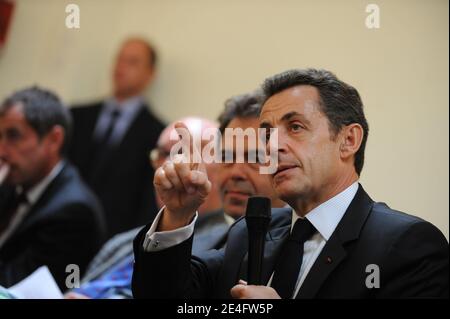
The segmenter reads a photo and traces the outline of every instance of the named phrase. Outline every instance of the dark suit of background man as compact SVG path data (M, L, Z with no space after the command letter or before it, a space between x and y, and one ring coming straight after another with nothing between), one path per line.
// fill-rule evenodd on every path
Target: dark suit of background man
M98 200L82 181L76 169L63 159L70 127L70 114L53 93L35 87L17 92L0 105L0 170L5 178L0 183L0 285L8 287L25 278L40 266L47 265L61 289L65 291L66 267L70 264L78 265L82 274L91 259L99 249L104 239L104 221Z
M156 211L156 206L152 181L154 171L149 163L148 155L155 145L158 137L164 126L150 111L142 96L146 88L153 79L155 72L156 54L153 48L146 42L140 39L129 39L122 46L117 58L113 75L114 88L112 97L104 101L71 109L74 122L73 137L69 151L69 157L79 169L84 179L99 197L104 209L107 223L108 237L144 224L147 220L149 211Z
M228 233L226 248L191 257L192 236L176 236L192 227L192 219L196 214L196 209L211 187L206 175L198 168L184 163L168 164L157 170L155 180L156 189L167 206L153 227L147 226L138 234L134 242L135 262L132 284L134 296L140 298L182 297L249 298L387 298L414 297L448 297L449 261L448 244L442 233L433 225L419 218L396 211L381 203L374 202L358 182L363 165L368 126L359 94L355 89L336 78L332 73L322 70L308 69L287 71L266 80L263 87L265 97L260 116L260 127L278 129L278 140L269 134L267 144L278 148L278 167L272 178L272 184L279 197L290 205L292 209L273 210L271 225L266 239L262 273L263 285L250 285L238 281L247 277L248 236L244 219L237 220ZM177 238L176 245L168 245L169 235L164 241L159 233L170 230ZM195 191L185 192L193 186ZM159 243L153 240L158 235Z

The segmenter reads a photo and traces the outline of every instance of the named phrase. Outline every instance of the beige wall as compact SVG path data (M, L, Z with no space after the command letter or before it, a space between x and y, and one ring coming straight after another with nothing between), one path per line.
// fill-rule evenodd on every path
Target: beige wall
M448 96L448 0L363 1L261 0L149 0L145 1L83 0L23 0L18 1L8 43L0 53L0 98L23 86L35 83L55 89L69 103L85 101L107 95L110 86L109 77L114 50L127 34L143 34L153 40L159 49L161 57L158 80L148 94L157 112L167 121L193 114L216 118L227 96L252 90L267 76L289 68L304 67L318 67L330 69L343 79L358 88L363 98L371 130L368 144L366 165L362 177L362 183L374 199L387 202L392 207L420 216L437 225L448 238L449 211ZM370 30L365 27L365 6L370 3L379 4L381 11L381 29ZM65 6L69 3L79 4L81 11L81 29L65 29Z

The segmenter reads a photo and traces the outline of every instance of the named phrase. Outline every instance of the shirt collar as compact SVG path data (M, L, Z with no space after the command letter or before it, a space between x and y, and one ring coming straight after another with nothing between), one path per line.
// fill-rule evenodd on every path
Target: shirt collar
M225 221L228 226L231 226L235 221L235 219L229 215L225 213L224 214Z
M326 241L328 241L342 218L357 192L358 188L358 182L355 182L343 191L315 208L308 213L305 216L311 223ZM293 212L291 230L296 221L299 217L293 209Z
M31 205L35 204L45 190L55 177L59 174L63 167L63 165L62 161L59 161L53 168L50 173L34 186L28 190L27 194L27 200L30 205Z
M108 112L111 112L116 109L120 110L121 114L134 114L140 108L143 103L143 97L139 96L137 96L118 102L115 98L111 98L106 101L105 107Z

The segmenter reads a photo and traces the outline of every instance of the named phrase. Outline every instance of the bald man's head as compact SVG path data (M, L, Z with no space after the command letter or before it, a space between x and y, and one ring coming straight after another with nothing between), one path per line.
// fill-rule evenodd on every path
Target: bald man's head
M171 136L179 136L176 134L172 135L173 132L176 132L174 127L175 123L180 122L184 123L187 127L192 135L194 140L201 138L205 130L213 128L218 130L218 123L203 118L195 117L187 117L169 124L160 135L155 149L150 154L152 166L155 170L164 164L165 161L169 158L171 149L179 140L179 138L171 139ZM211 212L222 208L222 203L220 197L220 193L218 189L218 184L216 180L217 170L217 163L211 163L209 164L205 164L209 180L211 181L212 187L211 191L203 205L199 209L199 213ZM212 140L205 140L201 139L202 149ZM159 198L158 200L159 204L161 204Z
M114 87L114 95L117 100L122 100L143 94L143 92L153 79L155 73L156 53L153 47L146 40L139 38L130 38L125 41L121 47L117 56L113 77Z
M210 128L218 129L218 123L205 119L197 117L187 117L177 121L185 124L189 130L194 139L201 139L202 136L206 129L212 129ZM160 147L170 152L170 148L180 140L178 139L170 140L170 136L175 132L174 126L175 122L173 122L162 131L164 132L161 133L157 143L158 147ZM202 140L202 144L210 142L208 140Z

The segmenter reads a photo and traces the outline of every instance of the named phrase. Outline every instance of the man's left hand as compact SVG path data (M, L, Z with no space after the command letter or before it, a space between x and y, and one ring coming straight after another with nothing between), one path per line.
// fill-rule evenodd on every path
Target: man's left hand
M272 287L256 285L249 285L244 281L240 279L239 284L234 286L231 290L231 296L236 299L282 299L278 294Z

